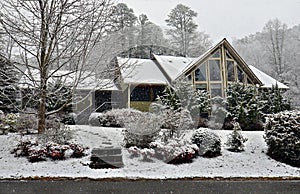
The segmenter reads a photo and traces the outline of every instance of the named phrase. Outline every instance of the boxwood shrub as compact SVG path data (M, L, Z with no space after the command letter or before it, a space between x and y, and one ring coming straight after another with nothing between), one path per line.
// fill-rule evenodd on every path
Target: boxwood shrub
M268 116L267 121L265 127L265 136L264 136L268 149L267 154L273 158L279 161L289 164L293 166L300 167L300 111L286 111Z

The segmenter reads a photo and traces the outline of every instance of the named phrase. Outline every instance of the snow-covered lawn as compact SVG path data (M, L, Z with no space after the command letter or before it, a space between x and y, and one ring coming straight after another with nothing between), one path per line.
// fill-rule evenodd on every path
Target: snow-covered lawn
M140 178L155 178L159 179L172 178L197 177L222 177L226 178L231 177L295 177L300 178L300 168L293 167L276 161L266 155L266 145L264 141L262 131L257 132L243 131L243 135L249 139L246 143L245 152L237 153L230 152L223 148L221 156L214 158L205 158L199 157L189 164L174 165L165 163L157 160L153 162L142 162L137 158L130 158L126 149L123 149L123 161L125 166L120 169L90 169L87 165L90 161L90 154L84 158L76 159L70 159L63 161L50 161L31 163L25 158L16 158L11 152L20 139L20 135L14 134L4 135L0 136L0 179L13 178L22 178L57 177L80 178L129 178L133 179ZM86 126L78 126L71 127L76 130L77 137L74 141L90 148L89 154L93 148L97 148L109 145L110 142L114 147L121 147L122 139L121 129L117 128L106 128ZM226 135L231 131L224 131L218 130L217 132L221 137L223 145L226 140ZM191 136L191 132L187 137ZM22 138L29 138L25 136Z

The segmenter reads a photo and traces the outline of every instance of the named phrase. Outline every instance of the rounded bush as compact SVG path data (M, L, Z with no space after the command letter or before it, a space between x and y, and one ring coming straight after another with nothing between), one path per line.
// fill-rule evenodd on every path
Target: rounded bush
M100 117L102 117L103 113L94 112L89 116L88 123L89 121L89 125L94 126L101 126L100 123Z
M193 134L191 139L192 143L197 145L199 147L199 151L198 152L200 156L207 157L215 157L221 155L221 140L219 136L210 129L206 128L198 128Z
M139 116L143 114L142 112L134 109L113 109L103 113L92 113L89 118L89 124L93 126L115 127L124 127L127 120L134 120L138 118L139 118Z
M268 116L265 127L265 134L264 138L268 147L268 155L277 160L291 165L293 166L300 167L300 111L286 111L282 112Z
M143 114L138 117L140 118L133 119L129 119L125 124L126 129L124 131L124 146L127 148L134 146L141 148L148 148L150 143L154 141L155 137L157 137L160 130L161 120L159 117L150 113L143 113Z

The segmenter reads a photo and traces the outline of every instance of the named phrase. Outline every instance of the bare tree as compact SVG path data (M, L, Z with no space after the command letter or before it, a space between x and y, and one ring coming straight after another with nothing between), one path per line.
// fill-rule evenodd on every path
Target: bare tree
M287 26L278 19L273 19L275 20L270 20L265 26L263 31L265 32L267 37L266 40L267 40L266 45L271 54L271 58L272 62L276 67L275 71L278 77L281 77L284 70L284 58L283 60L284 55L284 51L286 34Z
M2 0L0 4L1 8L0 15L0 22L4 30L14 42L18 48L22 57L26 69L21 71L28 81L28 88L32 89L37 92L38 100L38 132L43 133L45 129L45 121L47 116L59 112L72 103L72 95L68 95L68 100L54 110L46 111L46 100L51 92L58 92L49 89L48 87L51 80L60 80L69 85L71 93L75 91L79 83L84 79L91 76L93 71L92 67L87 65L87 60L96 43L105 35L112 4L112 0L13 0ZM34 73L38 73L37 77Z

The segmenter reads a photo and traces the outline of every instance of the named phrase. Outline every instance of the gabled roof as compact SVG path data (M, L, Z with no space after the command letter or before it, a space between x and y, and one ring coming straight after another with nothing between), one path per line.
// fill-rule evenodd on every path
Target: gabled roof
M175 80L178 76L182 75L183 70L196 58L179 57L169 56L165 56L157 55L153 54L154 57L158 63L158 64L160 68L167 77L168 78L170 82Z
M161 84L166 85L168 82L167 78L164 75L153 60L148 59L126 58L117 57L117 61L120 68L121 75L124 83L129 84Z
M276 85L277 83L278 87L279 88L284 89L288 89L289 87L282 83L276 80L270 76L265 73L261 71L255 67L251 65L249 65L249 67L253 72L259 79L262 82L263 86L262 84L261 88L271 88L271 87Z
M197 68L198 65L202 63L207 59L218 49L222 46L223 46L227 49L230 54L239 64L243 70L251 79L254 83L255 84L263 85L262 84L262 83L255 74L254 74L246 63L237 52L225 38L224 39L210 49L202 55L201 56L197 58L192 62L184 69L182 73L185 74L187 74L196 68Z

